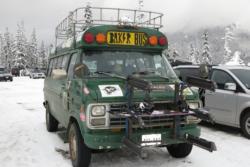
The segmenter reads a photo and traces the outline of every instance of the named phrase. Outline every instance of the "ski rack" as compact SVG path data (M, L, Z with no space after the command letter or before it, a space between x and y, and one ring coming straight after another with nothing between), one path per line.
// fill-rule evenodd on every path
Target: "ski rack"
M193 110L189 108L184 97L183 91L190 85L195 85L207 89L214 91L215 87L214 83L208 80L193 77L189 77L188 81L188 85L181 82L175 84L175 98L173 102L176 106L176 112L160 115L158 116L166 116L173 117L173 128L172 135L173 139L177 139L182 140L195 145L208 151L212 152L217 150L215 143L202 138L197 137L187 133L183 135L181 132L181 116L194 116L207 121L210 121L211 119L207 112L205 112L199 109ZM126 83L126 94L128 102L127 103L127 110L125 118L126 118L125 131L125 135L122 140L124 144L143 159L147 157L147 152L143 150L141 145L143 142L139 143L135 143L132 138L133 130L133 122L136 121L141 129L143 129L145 125L143 118L143 113L137 113L132 100L134 93L134 89L144 90L145 94L144 102L148 105L146 111L152 109L154 105L150 98L150 93L152 89L152 83L132 76L128 76ZM160 141L155 141L161 143L160 146L165 144Z
M71 12L69 14L56 28L55 35L56 41L55 46L57 46L58 40L66 40L71 38L75 39L78 34L82 32L88 28L92 26L105 25L125 25L150 28L155 29L163 28L162 21L163 14L155 12L139 10L135 10L118 8L113 8L93 7L87 6L85 7L78 8ZM126 21L123 20L124 17L127 17Z

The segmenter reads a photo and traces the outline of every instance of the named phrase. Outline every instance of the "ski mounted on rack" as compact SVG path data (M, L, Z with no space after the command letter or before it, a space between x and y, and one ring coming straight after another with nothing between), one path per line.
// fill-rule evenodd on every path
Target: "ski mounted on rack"
M132 76L128 76L126 80L126 87L127 105L126 114L121 115L126 117L125 131L126 135L123 139L123 143L134 152L143 158L147 158L147 154L142 148L142 146L155 145L162 145L161 139L152 143L148 142L135 143L132 139L133 129L133 124L138 124L141 129L145 129L145 123L143 118L147 115L147 117L155 117L151 114L153 109L154 105L150 97L150 93L152 90L152 83L136 77ZM175 98L173 102L177 108L177 112L167 112L161 115L162 116L172 117L174 121L173 124L173 132L172 130L173 139L178 139L195 145L211 152L216 151L215 143L189 134L180 134L181 122L181 116L194 116L203 120L208 121L212 121L209 115L206 111L199 109L192 110L188 106L184 96L183 91L189 86L195 86L199 87L203 89L215 90L215 84L211 81L199 78L190 77L187 84L181 83L175 83ZM137 106L133 101L134 91L135 89L145 91L144 101Z

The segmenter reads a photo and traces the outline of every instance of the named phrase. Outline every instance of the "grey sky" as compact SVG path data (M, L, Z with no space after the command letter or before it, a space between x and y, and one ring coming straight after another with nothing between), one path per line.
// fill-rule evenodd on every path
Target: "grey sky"
M144 9L146 10L159 11L165 14L164 24L165 26L164 31L169 32L188 30L192 30L200 27L204 28L208 26L226 25L234 22L239 24L241 28L250 29L250 0L144 0ZM37 30L38 38L47 42L53 42L55 26L68 14L68 12L78 7L86 5L87 0L0 0L0 31L4 31L8 26L11 32L15 34L17 22L22 20L24 21L27 32L31 32L34 26ZM130 8L134 9L137 8L137 0L89 0L93 6L115 7L126 8Z

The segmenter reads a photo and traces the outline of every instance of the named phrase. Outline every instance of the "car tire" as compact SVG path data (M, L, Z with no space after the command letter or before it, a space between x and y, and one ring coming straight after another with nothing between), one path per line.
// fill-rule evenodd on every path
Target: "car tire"
M90 163L91 159L91 149L88 148L85 144L78 127L75 123L72 123L69 128L68 134L69 148L70 155L73 167L88 167Z
M250 112L246 113L241 119L241 129L245 137L248 137L246 138L250 139Z
M58 128L58 122L50 112L48 104L46 106L46 127L48 132L56 132Z
M167 149L169 153L172 157L179 158L183 158L187 156L191 153L193 145L188 143L183 143L179 144L175 144L167 146Z

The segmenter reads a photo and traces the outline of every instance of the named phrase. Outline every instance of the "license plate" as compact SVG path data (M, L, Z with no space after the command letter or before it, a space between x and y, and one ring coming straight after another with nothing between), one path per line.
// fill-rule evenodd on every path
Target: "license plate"
M161 134L149 134L147 135L142 135L142 141L141 146L147 146L156 145L160 145L161 143Z
M110 45L120 45L137 46L145 46L147 43L148 38L146 34L145 33L137 32L123 32L113 31L109 31L107 34L107 43Z

